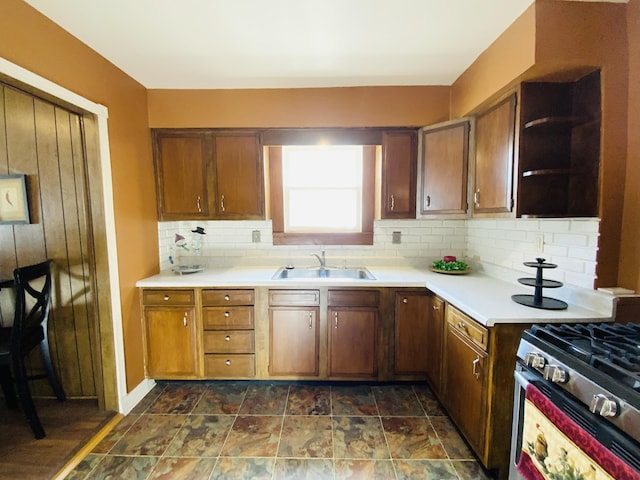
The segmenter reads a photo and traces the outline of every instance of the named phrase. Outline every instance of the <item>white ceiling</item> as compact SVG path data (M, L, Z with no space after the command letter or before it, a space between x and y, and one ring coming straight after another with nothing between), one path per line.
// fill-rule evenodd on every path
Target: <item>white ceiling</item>
M275 88L400 85L450 85L534 0L24 0L148 88L198 89L202 88Z

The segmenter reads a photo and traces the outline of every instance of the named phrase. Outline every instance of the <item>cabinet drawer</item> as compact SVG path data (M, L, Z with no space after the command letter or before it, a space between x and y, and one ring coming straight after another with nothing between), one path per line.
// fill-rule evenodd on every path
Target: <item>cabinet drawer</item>
M254 306L233 306L228 308L222 307L203 307L203 322L205 330L236 329L254 329Z
M373 307L378 307L379 303L379 292L375 290L328 290L328 306L350 306Z
M320 298L319 290L269 290L269 305L281 305L286 306L290 305L295 306L308 306L319 305L319 296Z
M204 289L202 292L202 300L203 306L243 305L254 305L254 290L250 289L240 289L222 290Z
M145 289L143 292L143 301L144 305L195 305L195 296L193 290L187 290L167 289L155 290Z
M254 334L253 330L230 330L226 331L204 331L204 349L205 353L254 353Z
M205 376L220 378L227 377L232 378L255 377L255 363L253 354L207 354L205 357Z
M446 310L447 323L455 330L475 344L481 347L486 351L488 346L488 330L460 311L449 305Z

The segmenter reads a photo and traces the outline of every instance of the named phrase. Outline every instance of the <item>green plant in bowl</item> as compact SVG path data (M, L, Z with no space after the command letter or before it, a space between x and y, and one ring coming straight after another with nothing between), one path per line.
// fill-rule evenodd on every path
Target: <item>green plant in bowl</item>
M438 260L433 262L432 267L437 270L446 271L464 271L468 269L468 264L460 261L446 262L443 260Z

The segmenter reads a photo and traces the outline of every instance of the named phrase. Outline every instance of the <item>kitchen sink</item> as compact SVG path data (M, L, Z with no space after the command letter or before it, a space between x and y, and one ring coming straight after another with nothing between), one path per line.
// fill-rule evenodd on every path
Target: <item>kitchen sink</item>
M271 279L343 279L366 280L375 280L375 278L365 267L351 268L328 268L279 268Z

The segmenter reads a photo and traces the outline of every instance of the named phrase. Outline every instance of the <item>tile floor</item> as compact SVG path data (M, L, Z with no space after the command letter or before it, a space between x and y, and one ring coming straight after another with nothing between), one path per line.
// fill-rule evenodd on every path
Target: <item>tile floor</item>
M488 478L428 388L423 385L290 384L209 382L205 383L169 382L158 384L78 466L67 478L72 480L117 478L136 479L404 479L472 480Z

